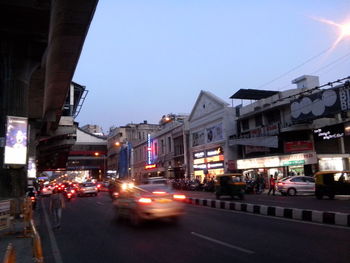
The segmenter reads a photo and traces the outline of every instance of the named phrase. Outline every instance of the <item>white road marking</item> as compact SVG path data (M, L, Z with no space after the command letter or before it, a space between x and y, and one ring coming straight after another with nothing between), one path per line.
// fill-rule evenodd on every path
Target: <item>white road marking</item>
M286 221L303 224L308 224L315 225L323 227L335 228L339 229L350 230L350 227L346 226L336 225L331 224L319 223L309 221L305 221L297 219L292 219L281 217L265 215L252 213L248 212L233 210L223 209L219 208L215 208L203 206L194 206L189 204L189 206L196 208L202 208L212 210L214 209L220 211L224 212L233 213L243 214L249 216L253 216L262 217L274 220L279 220Z
M101 202L96 202L96 204L103 205L105 205Z
M52 227L50 222L49 217L46 211L46 208L42 199L41 198L41 203L42 211L44 211L45 220L47 228L49 235L50 241L51 243L52 253L54 257L55 263L63 263L60 251L58 247L56 239L54 234L52 230Z
M243 252L250 254L254 254L256 252L246 249L233 245L230 244L213 238L197 233L193 232L191 232L191 234L196 236L207 240L224 246L237 250Z

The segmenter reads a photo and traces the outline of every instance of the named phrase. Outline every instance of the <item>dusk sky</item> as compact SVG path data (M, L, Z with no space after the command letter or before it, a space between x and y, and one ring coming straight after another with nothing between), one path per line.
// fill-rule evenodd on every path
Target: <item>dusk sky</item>
M250 89L284 90L296 87L290 81L302 75L316 75L320 77L320 83L324 84L350 75L350 36L344 37L334 46L340 34L340 28L331 23L344 24L350 21L350 0L294 0L286 1L253 0L249 1L219 0L100 0L86 39L73 81L86 86L89 92L77 120L81 126L88 124L95 124L103 127L105 133L111 127L146 121L157 124L162 116L169 113L190 113L201 90L209 91L231 104L229 97L241 88ZM235 106L241 101L234 101Z

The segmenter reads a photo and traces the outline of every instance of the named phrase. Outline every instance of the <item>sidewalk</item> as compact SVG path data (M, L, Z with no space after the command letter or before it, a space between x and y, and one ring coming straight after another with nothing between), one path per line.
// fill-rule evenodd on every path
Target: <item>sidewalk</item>
M0 262L3 262L6 251L9 244L12 243L16 256L16 263L24 263L35 262L33 251L34 242L32 233L28 231L26 236L24 236L25 232L24 231L25 227L24 218L16 218L11 222L10 228L0 231ZM39 218L40 216L40 208L37 204L37 207L35 211L33 211L33 220L36 228L40 222Z

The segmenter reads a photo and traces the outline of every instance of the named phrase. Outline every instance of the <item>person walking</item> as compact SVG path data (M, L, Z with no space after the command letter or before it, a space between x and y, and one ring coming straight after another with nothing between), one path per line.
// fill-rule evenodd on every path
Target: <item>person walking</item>
M270 174L269 187L268 195L270 195L271 191L273 192L273 195L275 195L275 180L272 174L271 176Z
M50 198L50 210L53 215L53 219L54 227L55 229L59 229L61 226L62 208L65 208L65 203L64 198L62 192L57 190L58 189L54 189L52 194Z

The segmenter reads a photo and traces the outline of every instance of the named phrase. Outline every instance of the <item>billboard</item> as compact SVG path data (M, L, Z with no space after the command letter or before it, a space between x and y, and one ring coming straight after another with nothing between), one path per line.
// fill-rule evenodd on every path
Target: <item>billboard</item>
M348 82L343 85L333 88L325 90L322 90L316 93L305 96L291 102L291 114L293 122L297 122L310 121L316 119L334 115L343 112L350 111L350 85Z
M21 117L7 116L6 142L5 145L5 153L4 164L14 164L25 165L27 160L27 133L28 121L26 117Z

